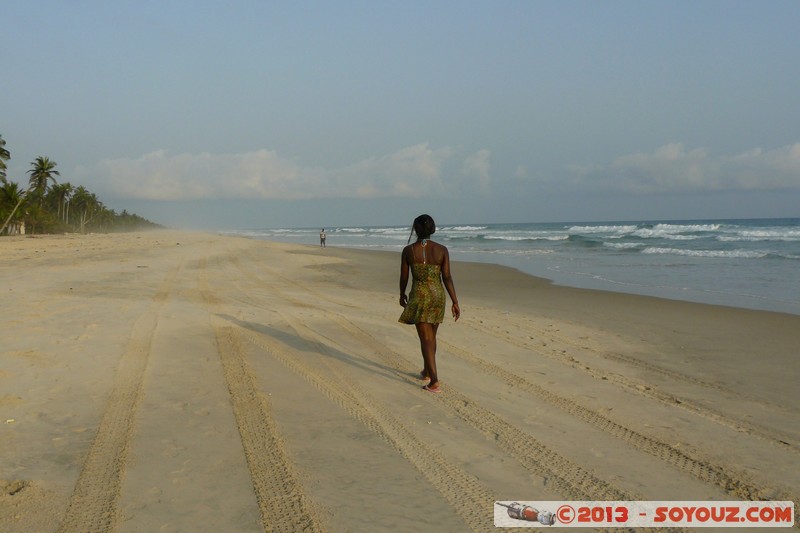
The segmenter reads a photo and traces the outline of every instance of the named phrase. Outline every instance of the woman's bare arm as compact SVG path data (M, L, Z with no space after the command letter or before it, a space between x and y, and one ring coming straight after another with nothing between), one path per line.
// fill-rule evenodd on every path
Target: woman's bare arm
M446 247L442 246L444 254L441 270L443 282L452 302L452 314L456 322L460 316L460 310L456 293L450 269L449 253Z
M399 285L400 293L400 305L406 308L407 302L406 290L409 278L409 264L407 256L410 247L406 246L401 253L401 268Z

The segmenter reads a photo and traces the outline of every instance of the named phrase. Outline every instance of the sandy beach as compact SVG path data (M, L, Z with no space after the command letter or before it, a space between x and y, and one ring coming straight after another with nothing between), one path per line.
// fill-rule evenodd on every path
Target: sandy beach
M456 323L448 316L439 331L438 362L443 394L423 392L416 376L422 365L415 328L397 323L399 256L392 253L283 244L202 233L161 231L118 235L71 235L0 239L0 288L4 312L0 329L0 532L352 531L493 531L493 502L503 500L787 500L800 501L800 316L697 304L562 287L500 266L454 262L452 266L463 317Z

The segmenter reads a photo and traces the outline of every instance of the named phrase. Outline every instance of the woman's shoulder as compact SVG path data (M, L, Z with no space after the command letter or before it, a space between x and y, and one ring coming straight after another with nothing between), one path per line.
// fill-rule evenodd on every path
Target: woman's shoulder
M434 245L431 250L432 254L431 258L434 262L439 263L443 262L449 255L448 248L440 243L431 241L430 244Z

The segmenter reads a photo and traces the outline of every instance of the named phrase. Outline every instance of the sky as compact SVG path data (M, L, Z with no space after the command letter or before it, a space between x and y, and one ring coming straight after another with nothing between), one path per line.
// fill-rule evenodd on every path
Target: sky
M425 1L306 2L167 0L137 2L0 0L0 132L10 153L8 179L26 184L31 161L43 155L57 162L61 181L85 186L112 209L132 212L171 227L206 229L407 225L420 213L429 213L441 224L800 217L800 2L795 0Z

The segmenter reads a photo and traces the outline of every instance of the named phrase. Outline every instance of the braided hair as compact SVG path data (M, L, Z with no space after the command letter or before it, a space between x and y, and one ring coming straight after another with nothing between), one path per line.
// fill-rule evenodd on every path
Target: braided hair
M431 235L435 233L436 229L435 223L433 219L430 215L424 214L415 218L412 227L412 232L409 236L408 242L410 243L411 237L415 232L418 238L419 239L429 239Z

